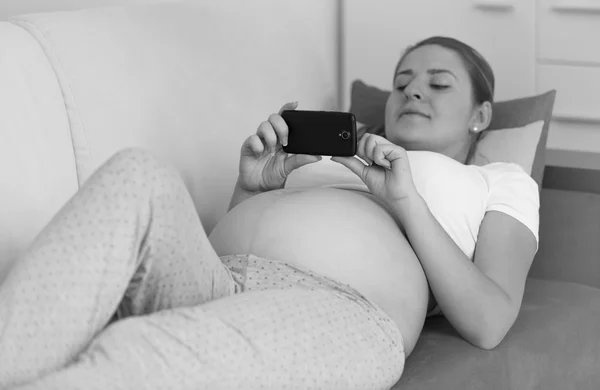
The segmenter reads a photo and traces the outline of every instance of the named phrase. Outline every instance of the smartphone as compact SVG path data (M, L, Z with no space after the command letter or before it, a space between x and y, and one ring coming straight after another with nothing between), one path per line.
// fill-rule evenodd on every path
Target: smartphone
M357 151L357 133L355 116L351 113L332 111L318 111L284 110L281 115L288 127L288 144L282 148L286 153L331 156L354 156Z

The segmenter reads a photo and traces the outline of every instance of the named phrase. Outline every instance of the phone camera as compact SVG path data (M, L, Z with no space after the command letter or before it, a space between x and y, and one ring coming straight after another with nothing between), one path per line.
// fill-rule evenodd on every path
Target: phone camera
M346 131L343 131L341 134L342 139L346 140L350 138L350 132Z

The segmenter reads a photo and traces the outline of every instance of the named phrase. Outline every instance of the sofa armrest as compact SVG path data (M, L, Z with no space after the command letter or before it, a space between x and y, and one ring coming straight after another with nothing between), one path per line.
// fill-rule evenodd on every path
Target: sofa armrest
M62 205L78 188L70 129L62 93L53 68L39 43L23 28L8 22L0 22L0 194L2 198L0 205L0 274L4 264L13 260L25 250L29 243Z

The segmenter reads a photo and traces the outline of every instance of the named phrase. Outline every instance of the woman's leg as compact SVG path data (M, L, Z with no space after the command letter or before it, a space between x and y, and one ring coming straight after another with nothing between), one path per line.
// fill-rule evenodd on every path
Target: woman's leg
M404 366L402 339L397 327L383 314L358 297L323 288L297 288L245 292L194 307L168 310L141 317L133 317L111 324L73 364L62 370L13 390L101 390L110 389L163 390L167 389L188 390L271 390L289 389L366 390L389 389L399 380Z
M170 167L157 161L147 153L136 149L128 149L115 155L93 174L77 194L72 197L34 241L28 253L17 263L0 290L0 388L30 380L63 367L75 358L107 324L116 311L121 318L171 308L194 305L232 294L235 287L229 270L223 265L210 244L201 224L190 196L178 174Z

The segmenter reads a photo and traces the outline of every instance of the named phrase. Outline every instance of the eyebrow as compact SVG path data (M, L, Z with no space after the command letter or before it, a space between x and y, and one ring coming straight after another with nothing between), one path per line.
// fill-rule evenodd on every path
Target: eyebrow
M456 75L449 70L437 68L427 69L427 73L432 75L437 74L443 73L447 73L454 77L456 79L457 79ZM396 73L395 78L400 75L412 75L414 74L413 70L409 69L408 69Z

